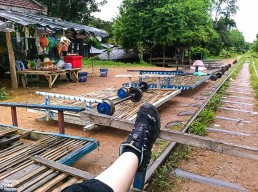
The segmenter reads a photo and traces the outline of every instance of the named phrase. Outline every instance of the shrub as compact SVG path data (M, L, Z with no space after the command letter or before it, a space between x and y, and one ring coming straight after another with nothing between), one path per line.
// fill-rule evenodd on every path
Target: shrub
M8 96L6 92L5 88L1 88L0 91L0 100L4 100L8 98Z
M195 60L200 59L198 60L205 58L209 55L209 51L206 49L199 47L192 47L191 50L191 59Z

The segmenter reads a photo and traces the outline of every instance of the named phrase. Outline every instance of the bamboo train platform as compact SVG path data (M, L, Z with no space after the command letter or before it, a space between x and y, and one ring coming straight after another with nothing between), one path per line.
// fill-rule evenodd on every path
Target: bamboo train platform
M65 187L72 184L72 183L81 182L86 179L93 178L93 175L73 168L68 166L74 163L79 159L97 148L99 144L96 140L91 139L59 134L42 132L6 125L0 124L0 183L1 189L16 191L25 191L29 192L34 191L40 192L45 191L60 191Z
M151 75L153 76L147 75L140 75L140 76L139 80L135 80L131 82L125 83L124 82L123 86L128 87L132 86L134 87L138 87L140 82L143 81L147 83L149 88L152 89L163 89L167 90L171 89L186 90L190 90L195 88L203 83L210 78L210 75L201 76L189 75Z
M136 114L142 104L146 102L152 104L156 107L160 106L177 95L182 91L179 90L148 90L147 92L143 92L143 96L140 102L133 102L130 100L125 101L116 105L115 106L115 113L111 117L114 118L124 121L129 121L134 122L135 118L136 118ZM109 99L114 103L120 100L117 95L117 88L107 88L109 89L102 90L95 92L80 95L80 98L88 98L93 98L97 100ZM80 117L82 113L74 112L64 112L64 122L80 125L87 127L92 127L99 124L84 119ZM79 106L84 107L89 104L83 102L83 99L81 101L65 99L51 98L50 105L58 105ZM58 116L56 111L51 110L50 113L46 114L46 111L42 110L28 109L28 111L42 113L45 115L41 118L38 118L38 120L46 120L47 118L57 120ZM97 110L97 103L91 103L90 107L85 107L89 110L86 111L93 114L93 115L98 113ZM111 118L108 114L107 116ZM69 96L65 97L68 98ZM115 127L118 128L120 127Z
M130 80L122 85L125 87L138 87L141 81L147 82L149 89L156 89L169 90L174 89L185 90L189 90L193 89L210 79L210 80L215 81L223 75L225 71L227 71L231 67L231 63L227 65L222 65L218 68L208 69L201 72L204 74L198 75L193 72L195 71L183 70L174 70L170 71L162 70L126 70L131 74L116 75L116 77L123 78L127 78ZM224 72L221 71L223 67Z

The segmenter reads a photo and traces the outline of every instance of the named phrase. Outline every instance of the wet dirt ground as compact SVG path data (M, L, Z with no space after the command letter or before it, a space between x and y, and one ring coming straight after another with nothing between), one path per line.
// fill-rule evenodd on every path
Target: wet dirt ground
M126 78L118 78L114 75L121 74L126 74L128 69L142 69L144 68L130 67L122 67L120 68L109 68L108 77L100 77L98 68L94 68L95 74L88 74L87 81L82 83L68 82L61 80L55 84L52 89L49 89L46 82L30 82L27 88L23 88L20 84L19 89L15 90L7 89L10 97L7 101L34 103L44 103L44 97L36 95L34 91L43 91L77 96L88 92L92 92L112 87L120 88L122 84L129 80ZM113 163L118 158L118 150L120 143L127 138L128 132L108 127L104 127L87 132L83 132L83 126L65 123L66 134L68 134L83 137L92 138L100 142L100 148L85 156L72 166L77 168L97 175ZM195 99L203 97L203 94L208 91L210 87L214 86L217 82L213 82L208 80L200 86L190 91L184 91L179 95L173 98L164 104L159 109L161 120L161 127L167 127L168 123L176 121L185 122L190 118L190 115L178 116L179 112L195 112L198 108L189 105L193 103L203 103L203 99ZM35 121L40 115L36 113L27 112L26 109L18 108L17 110L19 127L30 128L37 130L49 132L58 132L58 125L56 121L42 122ZM196 187L190 188L192 181L180 180L175 182L172 191L207 191L209 188ZM194 149L190 156L189 160L183 161L180 163L186 166L187 171L189 167L195 167L200 164L200 163L196 154L199 154L199 149ZM0 122L3 124L11 124L11 113L9 108L0 107L1 114L0 117ZM207 154L211 153L211 155L200 155L208 157L204 161L208 163L202 163L203 167L198 169L198 173L202 174L212 166L212 162L214 162L214 153L206 152ZM145 67L146 70L171 70L171 68L151 67ZM241 159L240 161L229 170L233 171L241 163ZM7 87L11 85L9 80L5 80L4 82ZM91 68L87 67L82 71L92 72ZM220 154L215 154L218 159L222 158ZM232 165L231 161L224 166ZM186 182L189 187L184 188ZM216 190L221 192L221 189Z
M233 189L229 187L225 187L212 184L198 182L180 177L175 177L173 172L170 174L173 185L172 189L168 191L192 191L190 192L199 191L228 191L250 191L254 192L258 191L258 172L256 168L258 165L257 161L246 158L241 158L194 148L192 150L188 158L180 161L175 167L185 171L209 178L218 179L221 186L223 181L231 183L234 187L239 186L243 189ZM244 64L242 69L236 79L231 81L230 86L226 91L226 96L222 99L228 102L223 102L221 108L226 108L230 110L220 109L215 116L233 118L239 119L239 121L230 121L219 119L217 119L209 126L222 131L231 131L237 133L241 133L242 135L231 134L212 131L208 133L208 137L215 139L246 146L257 148L258 144L258 119L257 114L258 108L257 108L254 90L250 86L250 76L248 68L249 64ZM233 110L240 110L238 111L230 111Z

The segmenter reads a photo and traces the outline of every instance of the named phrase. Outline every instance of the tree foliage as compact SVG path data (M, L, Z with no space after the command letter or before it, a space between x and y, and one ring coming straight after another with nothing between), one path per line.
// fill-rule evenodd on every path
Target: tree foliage
M140 1L130 0L124 0L122 5L120 8L120 15L114 22L114 34L118 42L125 48L137 48L137 45L141 42L145 44L160 45L173 45L179 47L185 47L185 48L209 41L210 37L215 35L215 31L213 30L212 21L209 16L208 9L209 4L202 0L187 0L183 1L179 0L170 0L166 1L150 0L148 1L144 0Z
M243 34L237 29L232 29L234 30L231 30L229 34L230 46L233 47L236 52L243 52L245 49L245 42Z
M251 50L258 53L258 33L256 36L256 40L252 43L251 48Z
M91 13L100 11L97 7L104 5L107 1L108 0L103 0L97 4L96 0L38 0L38 2L42 3L42 4L47 6L48 10L48 14L49 16L58 17L62 19L79 23L87 23L88 21L91 17Z
M230 18L231 16L236 14L238 9L239 9L237 5L236 4L237 0L207 0L209 4L210 8L211 15L215 14L214 15L214 21L217 23L221 17L226 18Z
M228 42L229 40L229 32L232 28L236 27L236 25L235 21L231 19L225 18L222 17L218 22L214 24L214 27L216 31L220 34L222 40L227 47L230 43Z

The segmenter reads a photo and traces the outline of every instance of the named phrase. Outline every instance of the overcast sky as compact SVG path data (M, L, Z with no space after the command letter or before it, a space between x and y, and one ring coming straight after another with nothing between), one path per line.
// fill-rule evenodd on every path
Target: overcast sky
M234 18L237 24L237 28L242 32L247 42L253 42L256 38L256 34L258 34L258 0L237 0L237 4L239 8L237 14ZM108 0L108 2L105 6L100 9L103 10L99 13L95 13L94 16L95 16L102 19L103 20L110 21L111 19L116 17L119 12L118 8L123 0ZM96 0L99 1L101 0Z
M253 42L256 38L256 34L258 34L258 0L237 0L237 4L239 8L239 9L234 19L235 20L237 24L237 28L242 32L247 42Z

